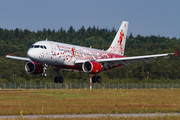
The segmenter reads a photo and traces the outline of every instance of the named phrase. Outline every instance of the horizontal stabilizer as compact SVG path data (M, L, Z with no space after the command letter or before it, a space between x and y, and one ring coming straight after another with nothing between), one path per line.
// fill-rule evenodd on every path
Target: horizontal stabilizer
M174 54L177 58L177 55L178 51L177 50Z

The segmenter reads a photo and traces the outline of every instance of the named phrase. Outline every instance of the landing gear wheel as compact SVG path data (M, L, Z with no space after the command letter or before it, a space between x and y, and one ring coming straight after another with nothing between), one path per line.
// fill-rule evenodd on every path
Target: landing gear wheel
M54 82L57 83L58 83L58 76L54 77Z
M63 77L61 75L58 80L59 83L63 83Z
M46 73L42 73L41 75L42 77L46 77L48 75Z
M93 76L92 78L92 82L95 83L96 83L96 76Z
M99 76L98 75L96 79L97 83L100 83L101 81L101 77Z
M55 76L54 78L54 82L56 83L60 82L58 83L63 83L63 77L61 76Z
M92 82L94 83L98 82L96 83L101 83L101 77L99 76L93 76L92 78Z

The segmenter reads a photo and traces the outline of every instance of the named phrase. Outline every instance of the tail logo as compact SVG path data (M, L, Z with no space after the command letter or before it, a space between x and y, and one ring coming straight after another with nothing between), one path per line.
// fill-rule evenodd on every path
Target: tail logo
M126 39L124 35L123 31L122 29L120 33L119 42L118 40L120 47L120 52L118 52L122 54L123 52L123 47L121 43L122 43L123 38ZM126 23L125 26L126 28Z
M118 30L118 32L117 32L115 37L112 43L111 44L111 45L107 51L110 52L118 54L124 55L125 46L126 42L126 38L128 27L128 22L127 21L123 21L121 25Z

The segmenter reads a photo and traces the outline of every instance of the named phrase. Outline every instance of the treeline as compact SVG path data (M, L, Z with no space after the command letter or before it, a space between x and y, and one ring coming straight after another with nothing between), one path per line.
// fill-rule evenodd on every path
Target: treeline
M47 39L53 41L89 47L91 46L98 49L108 49L117 32L115 29L110 30L106 29L101 29L94 27L90 27L86 29L82 27L78 30L76 30L71 26L67 31L61 28L57 31L48 29L38 30L37 32L26 30L28 29L22 30L17 28L14 30L9 30L0 28L0 82L22 82L26 81L47 82L51 82L56 74L54 68L50 67L47 70L47 77L43 78L38 75L32 75L27 73L24 69L25 62L17 60L10 59L4 58L7 54L11 53L16 56L22 56L26 57L26 53L29 48L34 42ZM128 66L119 67L119 68L108 71L102 72L98 75L102 76L103 82L127 82L131 83L140 82L180 82L180 68L179 57L171 56L159 58L148 63L143 62L128 64ZM139 35L134 37L131 32L127 38L125 50L125 56L135 56L156 54L176 52L176 51L180 51L180 39L175 38L171 38L159 36L146 36L146 37ZM73 72L61 70L60 73L64 78L64 81L79 82L89 82L89 74L81 72Z

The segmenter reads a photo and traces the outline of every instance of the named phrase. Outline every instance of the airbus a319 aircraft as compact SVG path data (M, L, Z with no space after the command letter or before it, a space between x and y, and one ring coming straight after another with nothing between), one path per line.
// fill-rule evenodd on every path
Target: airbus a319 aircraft
M101 50L85 47L56 42L44 40L45 41L39 41L35 43L31 46L27 52L27 54L28 58L23 57L11 56L11 54L9 54L5 57L9 58L27 61L25 65L25 70L30 74L40 74L45 77L46 75L46 70L48 66L52 66L58 69L57 73L58 75L54 78L54 82L56 83L60 82L61 84L63 81L63 77L59 75L59 71L60 69L71 70L75 70L82 71L89 74L96 74L92 77L92 81L93 83L97 82L100 83L101 81L101 77L96 75L99 73L103 71L109 70L120 66L126 65L126 66L130 63L142 61L144 61L148 63L149 60L153 60L158 57L161 57L175 54L176 58L177 56L177 52L175 53L158 54L154 55L137 56L129 57L125 57L124 54L128 25L129 24L127 21L123 21L111 45L108 50Z

